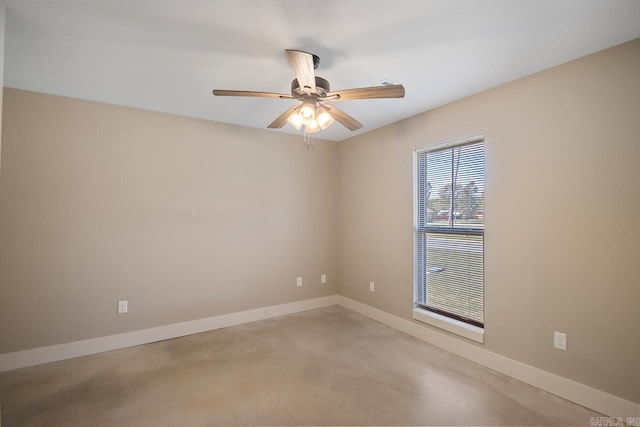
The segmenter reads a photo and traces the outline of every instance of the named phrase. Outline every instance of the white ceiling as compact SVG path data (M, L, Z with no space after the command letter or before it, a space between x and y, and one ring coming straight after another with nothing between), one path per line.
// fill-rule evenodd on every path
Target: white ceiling
M447 103L640 36L640 0L324 0L98 1L6 1L5 86L91 100L259 128L264 128L295 101L274 99L213 97L212 88L288 92L294 76L285 56L284 48L302 49L321 56L317 74L328 79L333 90L376 85L383 80L405 84L405 99L342 101L338 106L365 125L359 132L350 132L337 123L317 136L329 140L342 140ZM273 132L301 133L288 126Z

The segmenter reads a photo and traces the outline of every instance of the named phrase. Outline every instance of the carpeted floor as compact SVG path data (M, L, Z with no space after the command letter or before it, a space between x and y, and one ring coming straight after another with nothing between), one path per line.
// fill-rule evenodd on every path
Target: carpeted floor
M480 366L345 309L334 306L146 345L12 371L0 374L1 427L26 426L153 426L277 425L589 425L589 417L599 414Z

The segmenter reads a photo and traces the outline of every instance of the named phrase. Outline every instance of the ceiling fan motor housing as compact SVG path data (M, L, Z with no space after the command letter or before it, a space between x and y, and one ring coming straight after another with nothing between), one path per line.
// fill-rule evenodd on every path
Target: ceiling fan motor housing
M317 95L319 97L325 97L330 91L330 86L329 82L325 79L321 77L315 76L315 80L316 90L309 95ZM308 95L305 91L301 89L297 79L294 79L291 84L291 93L294 98L300 98Z

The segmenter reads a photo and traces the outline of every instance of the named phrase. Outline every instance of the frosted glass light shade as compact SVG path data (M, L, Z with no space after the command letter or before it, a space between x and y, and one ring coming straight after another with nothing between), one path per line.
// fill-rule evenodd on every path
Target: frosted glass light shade
M305 120L310 120L314 118L315 116L315 102L305 101L302 105L299 113L301 117Z
M308 133L313 133L317 132L321 129L317 120L313 119L307 123L305 128Z
M296 110L288 117L287 122L297 130L299 130L303 124L305 122L299 113L299 110Z
M316 109L316 119L320 128L324 129L328 128L332 124L334 120L333 118L325 108L321 107L320 107Z

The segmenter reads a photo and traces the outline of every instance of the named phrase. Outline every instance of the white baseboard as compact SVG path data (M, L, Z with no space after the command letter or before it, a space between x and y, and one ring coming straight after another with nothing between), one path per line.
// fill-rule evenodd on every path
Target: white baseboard
M477 363L576 403L612 417L640 417L640 405L624 399L489 351L423 325L399 317L348 298L337 295L323 297L265 307L131 332L9 353L0 354L0 372L144 344L193 334L337 304Z
M337 296L337 303L346 308L380 322L391 327L501 373L576 403L612 417L640 417L640 405L613 395L503 356L420 324L393 315L343 296Z
M0 354L0 372L103 352L169 339L217 329L284 315L333 305L337 304L337 295L316 298L244 311L147 329L73 342L25 350L9 353Z

